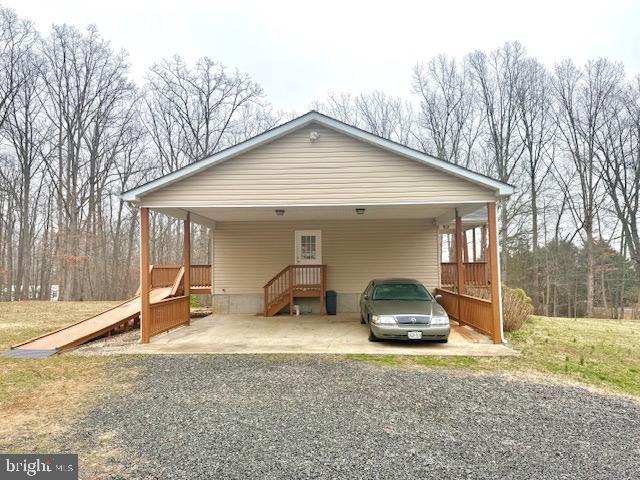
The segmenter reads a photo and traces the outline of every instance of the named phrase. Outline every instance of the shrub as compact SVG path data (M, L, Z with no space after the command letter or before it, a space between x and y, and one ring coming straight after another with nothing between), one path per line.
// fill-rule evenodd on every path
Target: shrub
M524 325L528 318L533 312L532 300L521 288L511 288L504 285L502 287L503 311L503 321L504 331L510 332L519 330Z
M202 307L201 303L196 295L190 295L190 308L195 309Z

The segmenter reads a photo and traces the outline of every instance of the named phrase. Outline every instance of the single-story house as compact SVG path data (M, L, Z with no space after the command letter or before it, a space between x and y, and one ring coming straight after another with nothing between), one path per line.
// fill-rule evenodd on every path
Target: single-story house
M155 307L149 303L149 290L155 286L149 260L149 210L159 211L188 222L196 222L211 228L211 266L196 284L210 283L214 312L272 315L283 309L293 311L294 302L304 311L326 312L325 290L336 291L338 312L358 311L358 297L371 279L390 277L414 277L437 294L450 315L488 335L496 342L502 342L500 283L495 203L513 193L513 186L381 137L313 111L123 194L121 198L141 208L141 232L142 341L176 324L184 323L185 296L194 290L194 268L190 266L188 227L185 231L184 274L183 302L167 301L164 307ZM477 295L478 288L487 294Z

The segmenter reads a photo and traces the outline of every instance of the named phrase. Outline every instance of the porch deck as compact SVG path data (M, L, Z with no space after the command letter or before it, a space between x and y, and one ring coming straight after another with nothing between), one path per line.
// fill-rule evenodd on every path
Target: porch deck
M185 354L196 353L229 354L368 354L403 355L470 356L508 356L518 354L504 345L494 344L489 337L482 335L470 328L454 324L448 344L441 344L424 342L420 343L392 341L371 343L367 339L367 327L359 322L358 313L331 316L313 315L292 316L284 315L272 317L238 314L214 315L193 321L188 328L179 328L152 338L148 344L135 344L127 353L148 353Z

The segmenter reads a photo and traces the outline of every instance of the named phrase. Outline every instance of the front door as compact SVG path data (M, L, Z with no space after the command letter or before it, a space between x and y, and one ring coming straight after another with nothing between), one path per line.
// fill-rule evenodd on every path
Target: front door
M299 230L295 232L295 263L298 265L318 265L322 263L321 236L321 230Z

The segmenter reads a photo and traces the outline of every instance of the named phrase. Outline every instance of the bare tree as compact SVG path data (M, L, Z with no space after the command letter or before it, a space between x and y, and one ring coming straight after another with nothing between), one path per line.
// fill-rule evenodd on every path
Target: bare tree
M518 134L521 112L518 105L518 89L521 83L524 69L525 50L518 42L506 44L488 55L480 50L467 55L468 67L479 94L480 101L485 113L486 143L490 157L489 172L505 183L514 183L515 177L519 173L520 161L524 150ZM508 269L508 237L510 220L513 215L513 207L519 205L515 200L501 202L500 217L501 215L500 230L503 277L506 282Z
M600 178L597 171L597 135L607 120L607 106L615 96L624 75L621 65L610 62L604 59L589 61L582 71L569 60L564 61L556 66L554 84L557 101L557 119L559 130L572 163L575 176L558 176L568 193L571 211L582 235L587 265L586 280L586 316L591 317L593 313L594 291L594 227L600 191Z
M226 142L230 145L234 145L262 133L291 118L290 116L286 116L282 111L274 111L269 104L263 102L259 103L248 103L238 110L231 127L228 131Z
M38 134L28 130L33 127L28 123L37 102L35 84L38 80L38 74L32 62L33 48L38 37L33 25L29 22L18 18L13 11L0 7L0 132L4 140L3 145L9 148L0 158L0 195L5 197L0 206L6 206L6 211L0 210L0 241L5 243L0 250L0 299L3 295L4 285L3 279L8 279L6 294L7 298L24 298L25 271L28 267L29 253L29 246L32 242L35 220L32 209L33 203L31 188L38 162L32 141ZM17 253L13 248L17 222Z
M11 105L22 83L27 80L22 66L28 58L37 39L37 35L31 22L19 19L13 10L0 7L0 127L4 124Z
M181 57L175 56L154 65L149 72L147 90L147 105L150 115L149 124L151 135L162 158L170 169L174 169L209 155L231 144L229 137L237 126L236 122L242 110L253 105L261 105L263 97L262 88L247 75L236 71L229 72L225 67L206 57L199 59L192 70Z
M534 307L538 309L540 302L539 242L539 219L538 199L547 179L554 157L553 143L555 136L555 124L553 120L553 109L550 76L543 65L533 59L526 59L523 63L523 74L517 89L517 99L520 119L518 126L521 141L525 150L524 168L527 176L527 184L529 188L529 199L531 222L532 265L533 275L533 295Z
M157 169L149 169L147 174L151 176L169 172L207 156L256 134L260 129L273 127L281 116L272 113L270 107L265 101L262 89L249 75L229 69L209 58L200 58L192 68L178 55L154 65L149 72L145 92L145 122L154 147ZM152 240L152 254L159 261L172 260L175 253L181 251L181 222L169 221L156 215L152 219L155 231L160 233ZM204 258L208 247L207 236L197 229L192 242L195 258Z
M126 106L123 106L133 87L126 77L128 69L125 53L113 53L107 41L101 38L95 27L91 27L84 33L69 26L54 26L51 35L43 45L43 53L49 67L44 77L48 98L47 106L48 118L55 128L56 160L49 165L49 173L55 190L58 225L56 248L62 279L61 299L82 299L92 285L88 266L95 239L96 207L113 163L113 140L107 130L127 124Z
M470 168L475 145L480 132L480 127L483 122L483 111L479 109L473 85L463 64L462 68L455 59L440 55L423 64L419 64L414 68L413 83L413 92L420 95L420 111L417 122L424 135L417 135L423 150L432 152L438 157Z
M14 68L18 76L23 79L17 86L17 92L9 108L2 134L13 150L14 155L3 160L14 163L14 169L5 164L0 170L0 177L13 186L9 193L13 195L18 225L17 252L14 283L15 287L15 299L26 299L29 295L29 274L32 258L31 251L34 245L38 203L43 186L41 168L50 151L51 129L46 120L43 103L40 97L43 89L43 79L40 73L43 69L42 59L35 51L31 51L20 59Z
M636 77L632 82L619 91L615 98L605 104L605 119L596 135L598 171L613 208L615 214L621 225L623 240L640 272L640 234L638 227L640 200L640 77Z
M378 90L353 96L347 93L330 93L324 103L315 102L314 108L321 112L336 118L341 121L350 124L384 138L408 145L412 144L414 136L412 132L413 124L413 109L409 103L400 98L389 96Z

